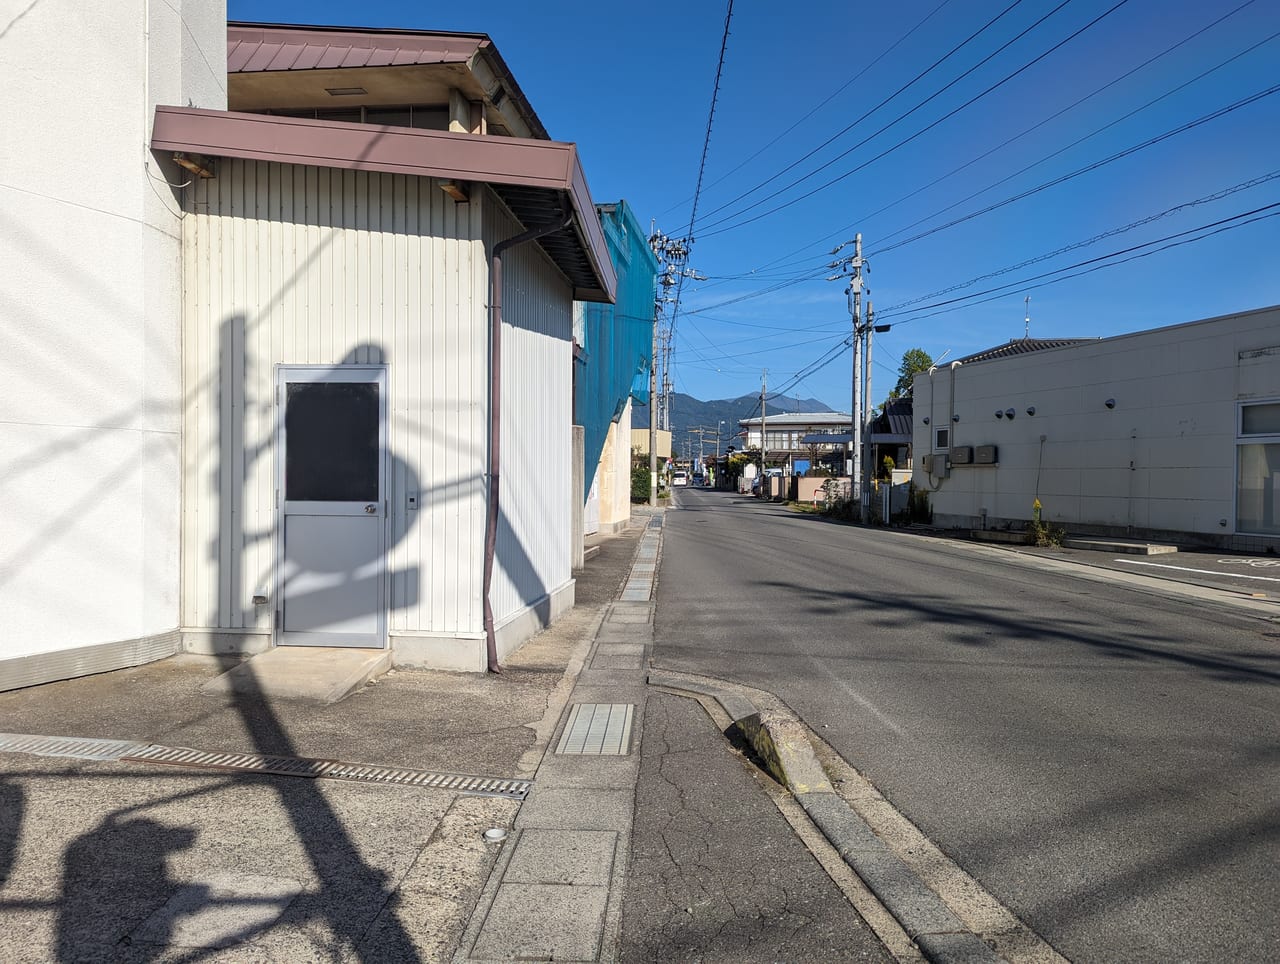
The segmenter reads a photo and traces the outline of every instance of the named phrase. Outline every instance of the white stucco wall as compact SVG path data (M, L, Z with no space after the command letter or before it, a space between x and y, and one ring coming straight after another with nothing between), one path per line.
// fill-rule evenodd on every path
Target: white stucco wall
M225 3L199 1L93 3L71 0L0 0L6 88L0 115L0 284L4 321L0 328L0 581L0 660L171 633L179 622L180 206L170 183L186 179L185 172L147 150L155 103L225 108Z
M1221 542L1236 535L1236 452L1239 403L1247 400L1280 399L1280 353L1241 363L1242 352L1280 346L1280 308L1270 308L1073 346L943 368L916 376L914 388L915 485L929 491L937 525L981 526L984 510L988 525L1029 520L1038 494L1044 520L1069 526L1094 526L1114 532L1194 534ZM997 466L952 464L947 478L925 472L920 455L937 452L935 430L950 427L950 447L998 445ZM1013 408L1014 419L994 416Z

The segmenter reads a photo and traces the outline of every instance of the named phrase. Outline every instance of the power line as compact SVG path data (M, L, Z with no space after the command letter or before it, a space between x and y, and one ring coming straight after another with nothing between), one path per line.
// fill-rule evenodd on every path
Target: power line
M966 222L1058 185L1152 146L1177 135L1189 131L1274 94L1280 90L1280 85L1274 85L1149 139L1080 168L966 215L877 250L874 254L880 255Z
M1167 98L1280 37L1280 30L1140 106L1028 165L947 206L884 236L889 239L901 234L999 186L1033 169L1046 161L1058 156L1103 132L1147 109Z
M990 28L1020 4L1023 0L1016 0L996 16L910 80L821 144L787 166L745 192L725 202L707 214L715 214L749 196L795 168L847 133L922 79ZM890 126L925 104L927 100L919 103L908 112L895 119ZM812 176L816 171L804 176L800 181ZM786 190L795 185L798 181L781 189ZM976 65L960 77L964 76L980 65ZM1064 0L1059 9L1071 0ZM928 99L938 96L939 90ZM956 78L952 84L962 78Z
M852 85L879 63L952 1L943 0L936 7L891 45L853 76L795 122L737 165L708 185L709 189L716 186L786 137ZM665 210L663 214L669 213L691 199L687 198Z
M1014 143L1171 53L1253 4L1257 0L1246 0L1242 4L1143 62L1028 128L939 177L859 219L859 223L879 215L967 169L976 163ZM1201 74L1189 81L1170 90L1133 111L1073 142L1066 147L1043 157L1031 165L973 194L903 228L881 236L890 238L948 210L1052 158L1148 108L1275 38L1274 34L1269 37ZM840 231L827 236L827 240L853 229L853 223Z
M1280 207L1280 201L1223 219L1079 262L1024 279L956 298L912 309L911 313L930 310L931 314L895 321L896 326L940 313L932 310L968 301L997 292L1005 292L1010 289L1029 290L1077 277L1105 267L1111 267L1200 240L1274 216L1280 215L1280 211L1260 217L1252 217ZM1203 231L1210 232L1200 237L1187 239L1117 261L1101 264L1111 259ZM1085 271L1033 285L1026 283L1092 265ZM882 315L890 313L886 310Z
M1012 80L1092 27L1130 1L1119 0L1112 7L1050 48L973 97L914 133L864 162L792 200L711 232L707 236L718 235L760 220L810 197L848 178L920 137ZM892 125L892 123L822 166L828 166L864 144ZM1060 5L1046 17L1062 9ZM714 223L724 224L728 217Z
M777 270L792 270L809 259L805 258L787 262L788 258L819 246L825 247L832 239L847 234L857 223L863 223L957 174L1051 122L1066 113L1078 107L1099 94L1109 89L1204 34L1253 4L1257 0L1246 0L1238 6L1207 24L1197 29L1180 40L1105 84L1098 87L1088 94L996 146L973 158L947 173L870 213L862 216L856 221L824 236L818 242L807 244L761 265L742 275L735 276L730 280L748 280L757 275L763 280L767 280L763 270L777 266ZM907 228L880 235L884 237L892 237L915 225L908 225ZM954 204L923 219L927 220L950 209ZM727 283L729 279L705 287L713 287L717 284ZM1152 101L1139 110L1152 105L1157 101ZM1094 134L1098 133L1107 128L1099 128ZM1041 159L1046 160L1060 152ZM1082 142L1077 140L1070 147ZM807 278L795 278L795 280L807 280ZM970 197L984 193L980 191ZM1091 134L1080 140L1087 140ZM996 185L989 185L986 190Z
M723 69L733 12L733 0L728 0L716 70L713 85L713 91L709 111L688 229L683 244L686 254L693 244L693 232L706 164ZM672 306L671 318L666 335L669 344L675 341L680 305L680 301L687 272L682 270L679 274Z
M881 314L900 312L912 305L956 291L980 282L1036 264L1068 252L1089 246L1107 238L1121 234L1191 208L1222 199L1239 192L1280 178L1280 169L1202 197L1176 205L1160 212L1080 241L1073 242L1049 252L950 286L888 307L882 310Z

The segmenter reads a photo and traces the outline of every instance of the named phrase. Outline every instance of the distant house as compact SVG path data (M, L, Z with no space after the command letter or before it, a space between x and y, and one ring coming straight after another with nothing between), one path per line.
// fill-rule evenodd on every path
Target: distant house
M885 458L892 458L896 469L909 469L912 465L912 423L913 403L911 397L889 399L871 421L869 427L869 442L872 448L872 470L878 474Z
M766 412L765 418L756 417L740 420L742 448L760 450L762 441L762 423L764 448L771 459L805 458L816 444L820 454L828 453L847 443L852 418L847 414L835 412L807 413L779 413L773 416ZM822 442L806 442L806 437L825 436ZM835 438L843 432L843 439Z
M928 491L937 524L961 527L1021 525L1031 519L1035 501L1042 503L1042 519L1083 532L1172 539L1245 550L1280 548L1280 306L1108 338L1016 341L916 375L914 382L914 483Z

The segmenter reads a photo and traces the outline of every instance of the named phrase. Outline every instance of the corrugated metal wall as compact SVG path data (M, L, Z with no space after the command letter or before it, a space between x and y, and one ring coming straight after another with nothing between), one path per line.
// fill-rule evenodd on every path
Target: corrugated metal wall
M647 372L651 363L654 314L654 287L658 263L636 218L625 201L600 206L600 218L618 280L616 304L579 304L581 317L580 336L583 351L577 376L575 418L585 429L584 499L596 474L610 424L617 421L629 397L648 404ZM624 431L630 431L629 422L622 425Z
M499 622L566 584L571 579L572 435L572 288L535 242L508 250L503 256L504 294L501 497L493 599L495 617ZM488 246L525 230L497 201L485 205L484 232Z
M255 611L250 597L271 587L275 523L275 364L384 363L390 371L390 632L477 633L482 626L481 591L484 514L487 262L481 238L481 209L497 203L487 193L472 204L456 205L429 179L223 159L215 179L195 181L185 226L183 622L186 628L269 629L271 606ZM420 510L407 511L405 495L420 491ZM523 416L529 434L541 410L531 407ZM512 392L512 411L520 412L521 392ZM544 426L533 433L544 451ZM529 369L548 371L530 356Z

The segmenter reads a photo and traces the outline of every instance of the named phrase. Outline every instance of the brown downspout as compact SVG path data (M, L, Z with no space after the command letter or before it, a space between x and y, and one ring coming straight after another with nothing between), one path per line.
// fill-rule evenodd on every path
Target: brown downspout
M565 210L559 220L533 228L496 244L491 255L490 278L490 335L491 357L489 368L489 497L486 523L483 574L483 616L486 641L487 668L489 672L500 673L501 668L498 661L492 604L490 600L499 510L501 395L502 257L506 250L540 238L568 227L573 221L572 212Z

